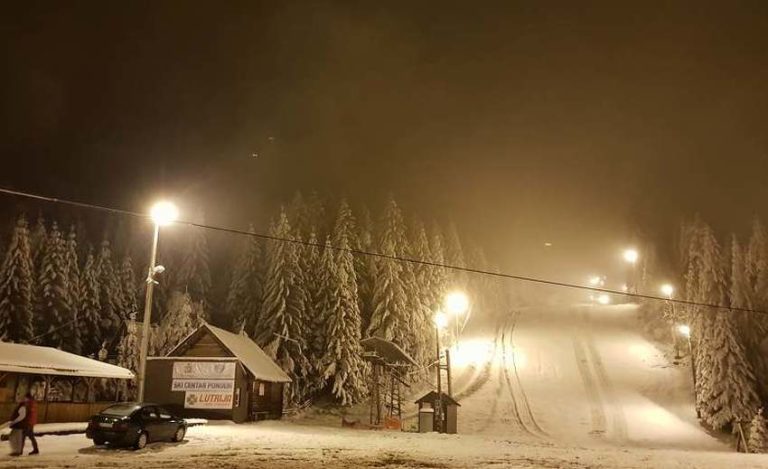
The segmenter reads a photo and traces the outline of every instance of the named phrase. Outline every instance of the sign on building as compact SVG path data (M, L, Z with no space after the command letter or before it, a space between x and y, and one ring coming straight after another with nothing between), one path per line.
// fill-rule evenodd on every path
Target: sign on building
M211 392L216 392L233 391L234 387L234 380L199 380L185 379L183 380L173 379L171 391L188 391Z
M185 395L185 403L183 407L193 409L231 409L233 405L233 392L192 392L188 391Z
M235 379L236 362L200 362L178 361L173 364L173 373L172 377L174 380L179 379Z

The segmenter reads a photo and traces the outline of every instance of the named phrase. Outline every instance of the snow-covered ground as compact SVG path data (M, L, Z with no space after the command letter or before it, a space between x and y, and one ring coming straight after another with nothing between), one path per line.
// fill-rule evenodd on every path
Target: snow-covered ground
M739 454L728 452L697 450L650 449L635 447L618 447L607 445L572 445L523 437L476 435L441 435L359 430L281 422L265 422L245 425L215 423L190 429L186 442L178 444L156 443L141 451L121 450L93 447L83 435L47 436L39 438L42 455L13 458L3 455L0 459L0 467L28 468L43 467L68 468L91 468L122 467L143 469L178 467L213 468L351 468L377 467L440 468L512 468L516 467L585 468L631 467L636 468L658 467L681 468L768 467L768 456Z
M688 369L669 365L663 354L638 333L634 306L577 307L531 309L514 316L470 323L459 349L454 351L455 374L454 393L462 404L459 414L459 435L420 434L339 428L339 417L314 413L300 419L239 425L216 422L191 428L186 442L179 444L156 444L138 452L93 447L83 435L40 437L41 456L0 459L0 467L125 467L266 468L455 467L480 468L549 467L581 468L629 467L712 468L735 467L768 467L768 455L743 455L699 428L693 412ZM406 412L413 414L413 405Z

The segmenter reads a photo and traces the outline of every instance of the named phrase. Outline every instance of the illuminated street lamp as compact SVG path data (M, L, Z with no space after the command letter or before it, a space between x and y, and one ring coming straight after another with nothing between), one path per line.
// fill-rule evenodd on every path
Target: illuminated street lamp
M630 281L627 283L629 292L635 294L637 293L637 262L639 258L639 252L635 249L631 248L623 251L623 259L631 265Z
M448 294L445 299L445 309L450 313L454 315L455 322L456 336L455 335L457 347L458 345L460 330L460 321L459 317L467 312L469 308L469 300L466 294L460 291L455 291Z
M625 261L631 264L635 264L638 260L639 256L638 252L634 249L626 249L623 253L623 257Z
M602 305L607 305L611 303L610 296L607 294L602 294L597 297L597 299L598 303Z
M661 293L671 300L673 298L674 292L674 288L672 285L668 284L663 284L660 288Z
M174 222L178 217L178 210L175 205L167 201L162 201L157 203L151 208L150 215L154 224L154 231L147 279L146 280L146 285L145 307L142 330L142 337L140 351L140 363L138 381L138 394L137 398L139 402L144 401L146 373L146 366L151 315L153 286L158 282L154 279L155 275L162 273L165 269L162 265L156 265L157 248L159 237L160 226L165 226Z

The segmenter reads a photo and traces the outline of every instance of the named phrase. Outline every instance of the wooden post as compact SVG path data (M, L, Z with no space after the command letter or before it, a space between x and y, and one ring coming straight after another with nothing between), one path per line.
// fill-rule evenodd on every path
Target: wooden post
M744 432L743 427L741 422L736 422L737 430L737 452L741 452L740 449L743 449L743 452L748 453L750 452Z
M49 376L44 376L45 389L44 396L45 407L45 411L43 419L43 423L47 423L48 412L50 405L48 401L50 385L53 379Z

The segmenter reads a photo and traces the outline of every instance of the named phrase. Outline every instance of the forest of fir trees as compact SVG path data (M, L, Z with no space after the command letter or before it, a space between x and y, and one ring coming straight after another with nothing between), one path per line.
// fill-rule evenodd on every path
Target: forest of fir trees
M742 240L735 233L720 239L709 225L697 216L682 223L678 239L679 255L678 276L681 293L678 298L690 302L722 306L718 308L711 307L667 304L660 313L670 326L689 325L696 375L695 406L703 424L715 430L732 431L739 422L748 427L751 420L763 422L762 413L757 414L768 397L768 341L768 315L758 312L737 311L729 308L740 308L764 311L768 310L768 237L764 226L757 218L753 221L750 233ZM685 338L675 337L679 342Z
M466 246L454 225L441 226L405 216L395 200L390 198L376 218L363 206L356 211L344 200L332 206L314 193L306 198L299 193L274 216L268 230L270 241L256 236L238 237L235 252L228 256L223 249L211 250L208 231L198 227L184 227L162 239L158 259L166 268L155 289L149 354L164 355L206 320L252 338L292 377L291 398L295 403L323 397L345 406L362 400L367 392L366 365L362 359L361 338L375 336L396 342L423 367L433 361L434 340L433 317L450 289L464 289L478 310L500 310L509 307L505 290L493 280L436 267L392 259L398 257L430 261L436 264L490 268L481 248ZM118 226L93 243L81 227L60 227L56 220L39 216L33 224L21 213L10 231L0 274L0 336L1 340L49 346L103 360L137 371L146 269L144 256L136 263L136 253L143 251L126 242L128 228ZM130 397L134 389L130 383L122 395ZM361 251L379 253L381 257L362 255ZM225 261L214 263L213 251ZM423 369L413 379L422 379L427 369Z

